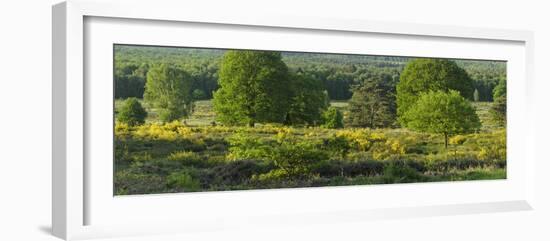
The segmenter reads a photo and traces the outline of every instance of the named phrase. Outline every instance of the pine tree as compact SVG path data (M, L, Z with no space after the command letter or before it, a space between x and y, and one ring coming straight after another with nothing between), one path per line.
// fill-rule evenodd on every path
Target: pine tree
M361 85L354 88L352 97L349 102L349 113L346 119L346 123L351 126L358 127L381 128L388 127L394 125L396 116L395 89L391 82L392 78L388 75L377 75L365 80Z

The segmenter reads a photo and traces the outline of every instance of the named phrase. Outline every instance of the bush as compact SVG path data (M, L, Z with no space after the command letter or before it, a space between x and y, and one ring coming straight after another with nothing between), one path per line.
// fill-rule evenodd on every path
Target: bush
M390 183L402 183L419 182L424 180L423 176L419 172L413 168L406 165L401 164L403 163L392 162L384 167L383 174L384 172L384 182L389 184Z
M276 170L271 170L270 172L263 174L255 175L251 176L253 181L262 182L268 182L279 181L287 179L291 177L288 172L282 169L274 169Z
M191 192L200 190L200 182L194 179L193 178L189 173L185 172L177 172L170 174L167 178L167 184L169 187L177 189L179 191Z
M187 151L179 151L171 153L168 157L168 160L171 161L176 162L182 165L187 166L205 166L206 163L200 156L193 152Z
M343 128L344 127L343 120L343 115L337 108L333 107L329 107L323 114L323 127L333 129Z
M305 177L311 174L309 171L312 165L320 161L328 159L327 153L321 150L311 143L307 142L290 143L284 142L278 147L272 149L271 151L270 158L279 169L283 169L288 175L298 177Z
M455 136L450 138L449 141L450 144L459 145L460 145L464 144L467 140L466 136L462 135L457 135Z
M268 145L257 138L249 135L246 133L240 132L235 134L229 138L230 145L228 159L230 160L258 159L265 160L269 155L269 145Z
M351 148L351 145L349 141L345 137L341 136L336 136L336 135L332 137L324 140L324 147L335 157L345 159Z
M136 98L132 97L125 100L122 105L118 111L117 117L117 121L127 124L131 126L140 125L144 123L147 116L146 110L142 107L141 103Z

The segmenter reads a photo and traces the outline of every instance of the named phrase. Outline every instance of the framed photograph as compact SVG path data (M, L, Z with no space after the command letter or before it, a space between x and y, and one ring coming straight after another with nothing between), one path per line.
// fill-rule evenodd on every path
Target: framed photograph
M281 16L210 16L176 1L127 3L120 1L101 2L76 0L54 5L53 13L53 234L67 240L131 235L192 232L249 227L271 227L307 223L323 223L524 210L532 209L535 160L533 152L533 130L529 128L533 41L532 32L338 19L316 19Z

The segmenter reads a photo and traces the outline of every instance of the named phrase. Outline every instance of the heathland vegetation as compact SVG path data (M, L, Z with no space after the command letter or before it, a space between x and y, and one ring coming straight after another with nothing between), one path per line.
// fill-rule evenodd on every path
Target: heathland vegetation
M504 62L325 54L151 47L116 45L115 50L115 195L130 194L205 191L419 182L497 179L506 178L506 66Z

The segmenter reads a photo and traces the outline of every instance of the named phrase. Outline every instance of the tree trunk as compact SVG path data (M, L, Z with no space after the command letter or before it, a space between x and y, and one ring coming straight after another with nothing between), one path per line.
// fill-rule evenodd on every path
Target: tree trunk
M445 139L445 147L447 150L448 144L448 133L446 132L444 133Z

